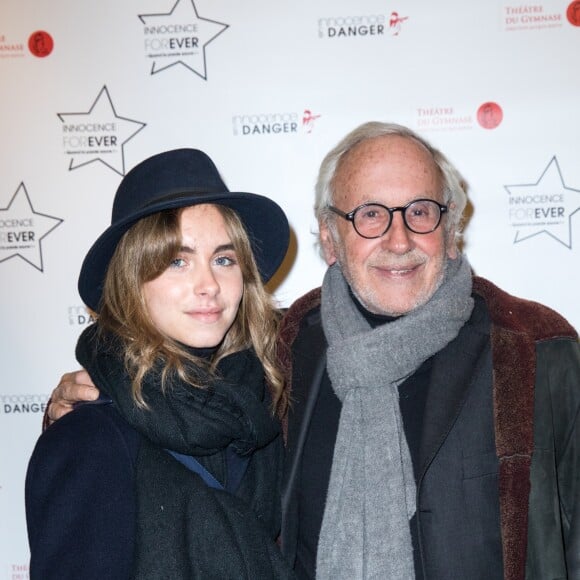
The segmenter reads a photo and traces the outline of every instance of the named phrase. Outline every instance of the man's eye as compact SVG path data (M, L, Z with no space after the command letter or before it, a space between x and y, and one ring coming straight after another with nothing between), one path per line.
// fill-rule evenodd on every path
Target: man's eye
M185 266L185 260L182 258L175 258L171 261L170 266L172 268L181 268Z
M384 216L384 212L376 208L368 208L363 212L361 216L363 220L373 220L382 219Z

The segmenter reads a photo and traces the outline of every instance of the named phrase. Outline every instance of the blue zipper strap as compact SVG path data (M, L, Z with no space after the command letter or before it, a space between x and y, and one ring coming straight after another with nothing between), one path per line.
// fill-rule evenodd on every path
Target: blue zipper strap
M168 449L164 450L171 455L189 470L198 474L208 486L216 489L225 490L224 486L198 461L194 457L176 452Z

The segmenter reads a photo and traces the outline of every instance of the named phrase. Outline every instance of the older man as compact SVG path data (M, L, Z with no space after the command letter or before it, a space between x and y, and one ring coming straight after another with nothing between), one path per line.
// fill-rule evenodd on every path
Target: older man
M299 299L287 312L281 328L280 352L294 403L287 422L287 468L283 507L282 548L300 578L468 580L580 578L580 355L577 332L560 316L542 305L511 297L487 281L474 276L456 244L467 199L458 173L439 152L404 126L369 122L346 136L323 160L318 181L316 205L322 251L329 266L322 286ZM50 411L54 419L67 409L67 398L93 398L85 373L64 376Z
M408 129L391 124L367 123L346 136L323 160L318 181L316 204L322 250L329 266L322 286L297 301L286 315L281 334L294 405L288 418L288 456L284 511L283 548L301 578L461 579L580 578L580 425L580 358L576 333L564 319L546 307L511 297L484 279L473 277L456 244L466 199L458 173L438 151Z

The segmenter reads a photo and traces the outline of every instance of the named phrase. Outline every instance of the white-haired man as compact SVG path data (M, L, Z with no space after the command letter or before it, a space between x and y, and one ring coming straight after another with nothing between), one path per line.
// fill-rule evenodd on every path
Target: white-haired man
M541 305L513 298L486 280L472 276L469 264L456 245L467 198L458 173L441 154L409 129L392 124L366 123L346 136L322 161L315 195L322 251L329 266L322 285L297 301L286 315L281 332L282 352L294 403L288 418L286 488L283 498L282 546L300 578L339 579L355 578L464 580L580 578L580 427L580 357L576 332L557 314Z

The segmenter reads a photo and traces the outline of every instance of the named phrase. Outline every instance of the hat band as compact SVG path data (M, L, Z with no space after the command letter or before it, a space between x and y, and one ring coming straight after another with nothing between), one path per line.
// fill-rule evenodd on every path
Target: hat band
M225 186L221 189L216 188L214 189L189 187L187 189L175 190L163 196L158 197L141 207L144 209L151 206L156 205L162 202L169 202L181 199L192 194L207 194L230 193Z

